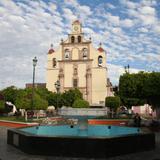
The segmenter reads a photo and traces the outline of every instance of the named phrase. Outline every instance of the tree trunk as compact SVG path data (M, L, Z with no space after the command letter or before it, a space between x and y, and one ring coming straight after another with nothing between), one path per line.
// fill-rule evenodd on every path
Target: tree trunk
M156 107L155 109L156 111L156 115L157 119L160 119L160 107Z

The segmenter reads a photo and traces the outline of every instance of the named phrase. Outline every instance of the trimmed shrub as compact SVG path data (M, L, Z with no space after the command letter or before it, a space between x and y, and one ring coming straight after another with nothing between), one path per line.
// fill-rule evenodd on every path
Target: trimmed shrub
M88 108L89 106L89 105L88 101L82 100L83 99L78 99L76 100L75 100L72 106L72 107L77 108Z

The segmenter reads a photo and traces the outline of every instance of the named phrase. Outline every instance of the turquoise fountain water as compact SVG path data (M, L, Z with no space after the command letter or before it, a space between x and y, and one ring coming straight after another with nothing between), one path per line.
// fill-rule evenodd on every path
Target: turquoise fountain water
M84 116L67 116L67 118L74 118L78 119L78 121L77 125L58 125L54 126L48 125L23 128L19 130L32 134L42 136L63 136L61 137L67 136L86 137L107 137L118 136L122 135L135 134L140 133L139 129L138 128L128 127L115 126L105 125L88 125L88 119L93 118L93 115L92 117Z
M115 126L99 125L88 125L88 127L86 128L81 128L77 125L75 126L65 125L62 125L58 126L44 126L32 127L24 128L20 129L20 130L31 134L47 136L60 136L64 137L64 136L89 137L109 137L122 135L135 134L140 133L139 129L138 128L124 127Z

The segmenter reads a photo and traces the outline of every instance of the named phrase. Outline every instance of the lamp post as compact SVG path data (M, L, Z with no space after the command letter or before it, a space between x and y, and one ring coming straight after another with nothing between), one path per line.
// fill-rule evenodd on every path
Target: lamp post
M61 81L57 80L54 85L55 85L55 87L57 91L57 109L58 107L58 95L60 88L60 82Z
M33 62L33 77L32 90L32 99L31 110L35 109L34 108L34 95L35 81L35 68L37 64L37 60L38 61L36 57L34 57Z
M129 64L126 66L124 66L125 72L128 73L129 73L129 68L130 68Z

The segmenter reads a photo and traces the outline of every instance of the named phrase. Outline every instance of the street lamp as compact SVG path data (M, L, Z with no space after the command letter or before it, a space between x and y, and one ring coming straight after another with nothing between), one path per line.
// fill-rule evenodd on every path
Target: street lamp
M125 72L128 73L129 73L129 68L130 68L129 64L126 66L124 66Z
M55 83L55 87L57 91L57 93L59 93L60 87L60 81L58 79Z
M57 91L57 109L58 107L58 95L60 88L60 82L61 81L57 80L54 85L55 85L55 87Z
M38 61L36 57L34 57L33 62L33 77L32 90L32 103L31 105L32 109L31 107L32 111L34 107L34 95L35 81L35 68L37 64L37 60Z

